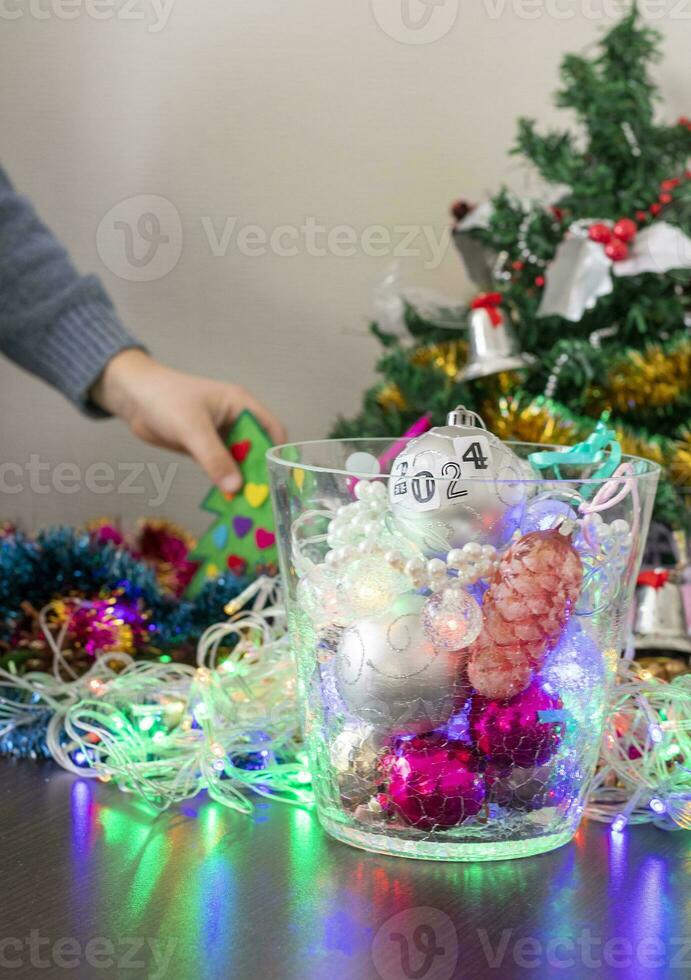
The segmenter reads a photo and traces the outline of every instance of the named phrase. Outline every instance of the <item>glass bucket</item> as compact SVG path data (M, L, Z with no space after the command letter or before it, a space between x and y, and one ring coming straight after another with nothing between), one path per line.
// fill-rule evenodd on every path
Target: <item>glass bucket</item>
M520 857L547 851L568 842L576 832L598 756L609 687L622 646L658 478L656 465L630 456L614 461L601 452L596 463L573 463L573 454L537 470L528 458L551 447L502 443L488 435L502 456L502 466L489 468L485 441L466 448L462 467L450 457L433 465L418 451L411 467L401 461L402 440L328 440L276 447L267 454L290 635L297 659L299 696L319 818L330 836L371 851L417 858L479 860ZM552 447L552 456L566 452L566 447Z

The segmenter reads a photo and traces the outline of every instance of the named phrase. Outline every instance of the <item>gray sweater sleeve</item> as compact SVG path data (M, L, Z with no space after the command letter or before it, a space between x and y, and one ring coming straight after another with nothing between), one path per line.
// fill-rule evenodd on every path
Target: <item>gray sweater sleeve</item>
M0 166L0 350L19 365L55 387L87 414L98 417L105 414L89 400L89 390L111 358L123 349L142 346L122 325L101 283L93 276L79 276L66 251L39 219L30 203L15 192L6 174Z

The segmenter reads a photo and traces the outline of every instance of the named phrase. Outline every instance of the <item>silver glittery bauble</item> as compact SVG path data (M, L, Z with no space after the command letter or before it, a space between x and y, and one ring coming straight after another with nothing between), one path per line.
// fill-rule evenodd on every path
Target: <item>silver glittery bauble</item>
M389 485L389 495L392 512L401 531L430 554L461 546L469 540L503 544L505 513L522 502L526 495L527 464L516 455L511 448L485 429L479 416L460 407L450 414L447 425L434 428L410 442L393 463Z
M446 722L457 704L464 700L465 686L463 674L467 651L449 651L436 647L424 632L420 616L426 599L416 594L408 594L396 600L387 614L362 620L344 632L336 656L337 685L342 698L352 713L378 730L390 733L420 733L429 731Z
M343 802L352 807L365 803L376 793L381 776L378 769L378 762L381 751L378 747L373 728L363 724L345 728L334 739L330 746L330 756L333 773Z

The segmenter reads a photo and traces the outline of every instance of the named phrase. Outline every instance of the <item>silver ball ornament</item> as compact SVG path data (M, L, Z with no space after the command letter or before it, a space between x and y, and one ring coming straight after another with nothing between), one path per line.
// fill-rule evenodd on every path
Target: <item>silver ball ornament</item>
M466 686L463 676L465 653L461 651L447 651L434 644L425 633L421 618L425 598L409 593L398 598L384 615L363 619L342 634L336 656L336 676L339 693L350 711L360 719L378 730L390 733L421 733L429 731L446 722L459 702L465 698Z

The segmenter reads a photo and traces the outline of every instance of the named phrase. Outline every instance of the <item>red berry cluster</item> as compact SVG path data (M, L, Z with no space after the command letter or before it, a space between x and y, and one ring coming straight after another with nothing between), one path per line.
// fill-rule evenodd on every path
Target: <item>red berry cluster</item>
M628 218L621 218L611 227L603 223L595 223L589 227L589 239L603 245L605 253L613 262L621 261L627 258L629 253L629 243L633 241L639 228L634 221Z
M650 205L648 209L636 212L636 218L639 223L658 216L664 207L672 203L675 191L683 181L691 179L691 170L687 170L682 177L678 177L665 180L660 184L660 192L656 201Z
M635 221L629 218L621 218L611 227L603 223L595 223L589 227L589 235L590 239L603 245L606 254L613 262L622 261L628 257L629 245L634 239L641 224L659 215L664 207L673 202L674 192L684 180L691 180L691 170L686 170L683 177L676 177L662 181L658 198L647 210L639 210L635 212ZM683 117L684 121L691 128L691 121Z

